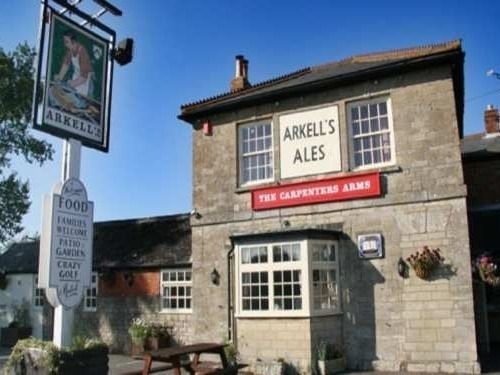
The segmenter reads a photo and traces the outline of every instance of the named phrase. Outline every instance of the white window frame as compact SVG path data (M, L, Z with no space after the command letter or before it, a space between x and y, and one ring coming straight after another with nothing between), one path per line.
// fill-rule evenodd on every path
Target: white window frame
M237 147L238 159L238 182L239 186L244 187L256 185L266 183L273 182L275 178L275 163L274 140L274 127L272 119L262 120L249 123L245 123L237 125L237 137L238 143ZM255 151L247 154L243 154L243 129L258 126L263 126L265 125L269 125L271 129L271 145L269 150L261 151ZM258 179L244 182L244 178L243 157L246 156L262 154L270 152L271 159L271 163L270 165L272 169L270 177L262 179Z
M44 288L38 288L38 275L34 275L33 292L33 303L34 309L38 310L42 310L44 306L45 302L44 297L45 293Z
M378 96L368 99L349 102L346 106L346 114L348 127L349 145L349 154L350 170L364 170L375 169L388 166L392 166L396 164L396 152L394 132L393 122L392 103L390 96ZM372 163L367 165L355 166L355 161L354 138L352 128L351 108L363 105L368 105L382 102L386 102L387 109L388 129L391 145L390 151L391 153L391 160L387 162ZM369 136L386 133L388 131L380 131L378 132L372 132L364 134L364 136Z
M311 310L314 315L327 315L340 312L342 310L341 305L340 285L339 255L338 247L339 245L338 241L310 240L308 243L308 249L311 260L309 263L310 268L309 269L311 282L310 285L310 290L311 302L310 300ZM331 271L335 271L335 280L336 302L336 306L328 309L323 308L319 309L314 309L314 278L313 274L314 270ZM334 261L324 262L316 262L313 258L313 246L316 244L325 244L328 246L333 247L334 251Z
M193 283L192 279L193 277L193 273L191 268L172 268L168 269L162 269L160 272L160 312L163 313L177 314L182 313L192 313L193 301ZM170 307L166 308L163 307L163 301L166 297L164 294L164 287L185 287L184 294L186 301L189 297L190 305L189 309L185 307L183 308L176 307L174 308ZM164 273L176 273L176 280L163 280ZM184 280L180 281L178 279L178 274L182 272L184 276ZM186 280L186 276L188 273L190 276L190 280ZM189 296L187 294L187 289L185 288L189 288ZM180 298L175 298L178 300Z
M332 240L315 240L302 238L297 240L292 239L255 242L244 242L236 244L235 249L235 297L236 317L248 318L257 317L307 317L321 315L331 315L341 313L340 296L340 288L338 262L338 241ZM337 290L337 294L339 301L336 309L324 310L313 310L313 300L312 271L315 267L312 263L312 242L319 242L334 246L335 250L336 284ZM274 299L274 277L273 272L280 270L301 270L301 288L302 308L299 310L275 310L273 305ZM242 279L243 272L268 272L268 310L243 310ZM300 243L300 260L275 263L273 261L272 249L274 245L292 244L295 243ZM242 263L242 248L254 246L266 246L268 250L268 263Z
M97 272L92 272L91 275L90 284L90 288L85 288L84 292L83 305L83 311L88 312L96 312L97 310L98 287L98 276ZM95 306L92 306L92 301L95 301ZM87 302L90 302L90 306L87 306ZM92 294L95 289L95 295Z

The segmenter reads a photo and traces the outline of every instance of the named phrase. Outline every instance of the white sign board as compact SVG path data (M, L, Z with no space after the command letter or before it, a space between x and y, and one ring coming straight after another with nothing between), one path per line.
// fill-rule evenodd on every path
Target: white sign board
M79 304L82 297L84 288L90 287L92 259L93 224L93 202L88 201L86 190L82 182L75 178L69 178L63 185L59 184L54 187L53 194L44 200L44 216L41 239L39 269L39 286L45 288L55 288L57 292L57 303L67 308L72 308ZM53 304L52 298L47 294L49 301Z
M340 139L339 134L338 105L326 107L297 113L283 115L279 117L280 131L280 165L282 178L287 178L341 171Z

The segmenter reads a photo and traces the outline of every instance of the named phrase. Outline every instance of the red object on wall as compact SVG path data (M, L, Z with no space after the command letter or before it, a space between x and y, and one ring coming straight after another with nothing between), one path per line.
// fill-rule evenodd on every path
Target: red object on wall
M252 210L262 210L285 207L331 202L335 201L356 199L379 196L381 195L380 182L380 173L361 174L317 181L296 183L277 187L258 189L252 191Z
M211 136L212 134L212 124L208 120L204 122L203 123L203 134L207 136Z

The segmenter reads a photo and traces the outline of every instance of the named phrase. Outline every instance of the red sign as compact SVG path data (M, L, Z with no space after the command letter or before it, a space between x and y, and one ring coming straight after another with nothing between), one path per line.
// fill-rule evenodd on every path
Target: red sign
M252 210L261 210L302 205L321 203L336 201L381 196L380 183L380 174L378 173L363 174L310 182L304 182L269 188L260 189L252 191Z

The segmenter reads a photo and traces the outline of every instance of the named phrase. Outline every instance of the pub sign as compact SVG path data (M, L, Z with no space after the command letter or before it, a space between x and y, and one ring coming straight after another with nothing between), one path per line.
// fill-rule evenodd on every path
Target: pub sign
M84 145L104 151L108 150L109 102L108 68L110 63L109 45L108 41L55 12L51 12L49 39L46 68L46 77L42 107L42 117L40 125L35 121L35 128L63 138L72 138L80 140Z

